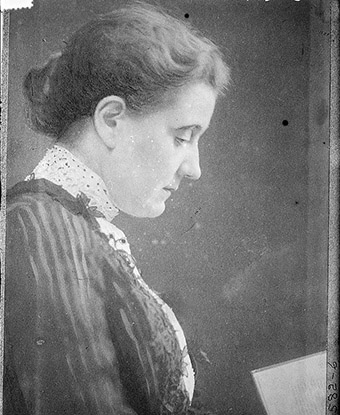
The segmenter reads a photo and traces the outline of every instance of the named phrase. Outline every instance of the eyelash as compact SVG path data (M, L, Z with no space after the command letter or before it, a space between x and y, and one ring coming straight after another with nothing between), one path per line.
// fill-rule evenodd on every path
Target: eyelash
M190 143L193 137L193 131L189 130L191 131L187 131L182 135L181 133L181 136L175 136L175 139L178 145L182 145L186 143Z
M175 137L176 142L180 145L184 144L185 143L189 141L187 140L179 137Z

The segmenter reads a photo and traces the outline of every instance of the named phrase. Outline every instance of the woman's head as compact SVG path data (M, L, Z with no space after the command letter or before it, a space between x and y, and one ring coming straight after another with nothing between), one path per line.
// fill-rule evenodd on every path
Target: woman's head
M124 103L119 97L111 96L102 99L99 103L88 127L89 139L82 137L77 149L82 156L89 154L85 162L102 177L114 203L120 210L130 215L140 217L156 217L163 213L166 201L173 191L177 190L183 178L197 180L201 175L198 144L200 138L208 128L213 114L216 98L216 92L209 86L203 82L188 85L177 91L170 101L167 106L151 113L138 116L131 115L124 107ZM96 137L95 145L92 137ZM98 162L93 165L94 159Z
M127 110L132 114L140 115L154 112L167 105L170 97L176 96L176 91L190 84L201 83L207 84L217 93L221 92L229 81L229 71L222 59L219 49L187 24L151 6L138 3L131 6L120 9L86 24L73 35L62 53L51 58L45 67L31 70L24 82L25 92L30 105L30 116L33 126L39 131L48 135L59 138L75 121L93 116L97 105L106 96L115 95L124 100Z

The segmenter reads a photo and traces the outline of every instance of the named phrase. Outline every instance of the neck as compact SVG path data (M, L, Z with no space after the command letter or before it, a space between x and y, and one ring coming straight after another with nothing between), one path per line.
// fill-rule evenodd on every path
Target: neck
M98 139L95 129L93 127L92 121L89 117L88 119L78 121L72 124L72 125L63 135L56 144L65 148L69 151L83 163L102 178L102 170L101 168L106 149L102 141Z

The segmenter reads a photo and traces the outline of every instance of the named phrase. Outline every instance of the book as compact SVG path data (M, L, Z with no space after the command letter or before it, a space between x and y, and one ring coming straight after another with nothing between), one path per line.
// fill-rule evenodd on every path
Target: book
M259 394L268 415L324 415L326 411L326 368L327 362L326 351L325 351L255 370L251 372Z

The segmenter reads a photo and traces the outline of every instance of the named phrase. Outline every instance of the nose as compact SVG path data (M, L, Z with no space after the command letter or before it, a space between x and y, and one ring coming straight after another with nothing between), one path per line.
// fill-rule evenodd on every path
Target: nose
M181 166L181 173L183 176L192 180L197 180L200 178L201 174L199 151L198 144L196 143L189 147L188 146L188 151L184 160Z

